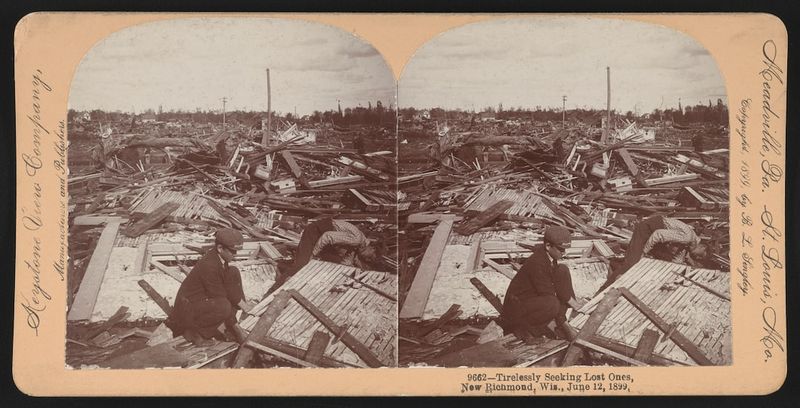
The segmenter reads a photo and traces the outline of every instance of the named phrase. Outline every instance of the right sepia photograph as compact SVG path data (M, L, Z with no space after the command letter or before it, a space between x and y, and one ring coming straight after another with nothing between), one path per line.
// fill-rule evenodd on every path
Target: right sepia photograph
M732 364L729 232L729 122L725 83L715 61L703 45L684 33L658 25L607 18L550 16L482 21L446 31L422 46L404 68L398 84L398 248L399 366L455 367L678 366L723 366Z

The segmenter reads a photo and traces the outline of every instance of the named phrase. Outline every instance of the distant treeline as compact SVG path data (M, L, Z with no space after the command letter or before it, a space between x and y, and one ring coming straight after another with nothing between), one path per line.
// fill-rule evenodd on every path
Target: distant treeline
M434 120L470 120L473 116L477 119L484 118L491 118L505 120L562 121L562 109L536 107L532 109L519 107L506 109L500 104L497 108L491 107L484 108L482 112L475 113L462 110L446 110L438 107L424 110L411 107L399 109L401 117L405 120L410 120L415 117L428 117ZM682 124L695 123L710 123L724 125L728 125L728 107L718 98L716 105L709 101L708 105L700 104L693 106L665 109L656 109L651 112L638 115L632 111L622 112L612 110L613 117L631 120L646 119L659 121L671 121ZM588 123L600 123L602 119L606 115L606 111L601 109L566 109L566 120L578 120Z
M272 118L273 124L277 124L279 120L284 120L294 123L331 123L338 126L359 125L386 125L393 126L395 122L395 112L384 107L378 100L374 107L370 102L367 107L350 107L322 112L315 110L312 114L298 117L291 113L273 113ZM137 123L149 119L162 122L222 123L224 114L220 111L213 111L197 110L193 112L180 110L162 111L156 111L149 109L135 115ZM82 118L87 112L91 121L110 122L123 122L132 120L131 114L127 112L98 110L80 111L69 109L68 114L68 120L73 121ZM267 119L267 112L245 111L238 110L225 112L225 122L230 123L240 123L260 130L262 121Z

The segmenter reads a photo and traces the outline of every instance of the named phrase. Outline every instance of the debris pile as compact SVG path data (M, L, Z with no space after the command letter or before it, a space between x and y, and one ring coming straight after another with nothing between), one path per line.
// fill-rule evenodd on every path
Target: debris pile
M180 284L195 264L213 244L215 231L226 226L243 232L246 241L231 264L240 270L246 299L258 304L284 285L297 285L296 276L279 278L281 263L290 261L306 224L326 216L355 223L369 239L383 243L384 249L360 284L342 285L335 279L314 283L342 296L388 285L396 276L396 169L395 140L386 129L371 127L338 128L330 124L280 123L278 131L266 132L241 123L219 124L120 122L98 126L87 117L80 117L80 124L70 124L79 133L70 139L68 317L67 363L73 367L189 367L230 366L240 347L236 342L218 342L209 349L194 347L180 337L174 339L164 323ZM285 356L288 347L304 351L308 344L289 344L290 337L283 336L274 353L261 351L251 365L298 365L297 359ZM357 365L362 363L354 357L344 363L324 356L343 355L336 338L331 346L322 345L316 362ZM391 344L396 333L381 326L378 333L363 332L363 338L381 337L379 353L396 353ZM367 330L356 322L337 333L342 336ZM325 313L341 317L330 305L310 304ZM300 287L295 287L297 296L311 296ZM395 359L383 358L380 365L392 365ZM307 321L310 328L318 322Z
M572 121L565 128L551 123L494 121L477 123L473 121L431 129L401 129L399 188L400 365L488 366L631 364L642 330L667 331L648 356L638 355L639 360L654 364L730 364L730 319L729 298L728 143L726 130L711 126L681 127L623 122L613 131ZM564 226L572 232L572 243L561 262L569 266L576 298L587 305L571 313L570 325L583 333L578 344L557 338L543 338L533 346L503 331L499 318L507 285L542 238L546 226ZM637 222L654 214L686 222L712 251L694 267L644 258L609 287L602 287L610 271L619 268ZM595 315L596 305L610 290L622 292L644 314L612 312L597 336L585 321ZM659 261L660 274L639 277L650 284L642 286L624 278L647 272L646 262ZM709 307L695 307L693 316L677 312L704 301ZM627 337L614 337L614 331L627 333ZM703 276L690 282L684 276ZM666 267L679 275L664 273Z

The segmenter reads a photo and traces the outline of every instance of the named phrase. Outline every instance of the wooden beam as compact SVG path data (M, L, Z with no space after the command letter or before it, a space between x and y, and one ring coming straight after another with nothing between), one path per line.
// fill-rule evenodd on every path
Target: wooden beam
M266 337L261 339L259 343L270 348L299 359L303 359L307 352L307 351L281 341L276 340L270 337ZM355 367L355 365L349 365L331 358L323 355L320 360L319 365L323 367L343 368L350 367Z
M576 339L575 344L592 349L627 363L636 366L646 366L647 364L614 351L592 343L586 340Z
M121 306L108 320L104 322L100 325L92 330L84 334L79 337L80 340L91 340L92 338L114 326L116 324L123 320L129 315L127 306Z
M311 339L307 350L303 358L303 360L307 361L312 364L318 366L320 365L320 361L330 340L330 335L322 331L315 331Z
M579 332L575 341L569 346L563 359L562 366L571 366L576 363L580 355L580 350L576 345L577 340L586 340L592 337L617 303L621 294L618 289L612 288L606 294L596 307L584 324Z
M288 291L294 299L318 320L332 333L341 334L339 338L343 343L360 357L369 367L376 368L384 365L373 353L373 352L351 334L338 325L326 315L316 306L294 289Z
M172 309L168 301L155 290L146 280L140 280L136 283L151 297L162 310L168 317L171 313Z
M415 276L399 314L399 318L418 318L423 315L441 260L453 223L452 219L441 220L437 226L430 240L429 244L417 270Z
M281 291L274 296L272 301L267 307L246 338L246 341L261 341L262 338L266 337L271 327L286 307L291 297L289 293L285 291ZM233 364L233 368L243 368L249 362L253 355L252 349L244 348L240 348L236 356Z
M304 367L310 368L314 368L318 367L318 366L288 354L261 344L251 340L247 340L244 345L250 348L269 354L274 355L283 359Z
M413 213L408 216L406 222L410 224L427 224L436 223L446 219L450 220L457 221L461 220L463 218L453 214L433 213Z
M416 337L422 337L441 327L445 324L461 315L460 305L454 303L449 309L436 320L432 323L421 328L417 334L416 332Z
M95 226L109 223L118 221L121 223L128 221L118 216L109 216L87 215L80 215L75 217L74 217L72 225L75 226Z
M653 353L654 349L658 342L659 338L658 332L651 329L645 329L638 343L635 351L633 357L633 359L640 361L648 361Z
M182 283L186 276L175 270L165 266L158 261L150 260L149 263L154 267L160 271L171 277L180 283Z
M496 309L499 314L502 314L503 305L499 298L480 281L477 277L470 278L470 281L478 290L485 299Z
M620 288L619 290L622 296L641 312L662 331L669 334L669 338L692 358L696 362L700 365L706 366L715 365L702 352L698 347L671 325L658 315L649 307L637 297L630 292L627 288Z
M635 349L629 346L607 338L595 335L587 340L592 343L617 352L626 356L633 357L635 353ZM687 365L683 363L665 358L656 354L651 354L648 360L639 360L651 364L649 365L668 366L676 366Z
M357 190L353 188L352 188L348 191L352 194L357 198L365 205L368 207L370 206L374 206L375 204Z
M376 287L365 282L361 279L351 276L343 272L338 272L342 275L348 278L373 291L379 295L388 299L396 303L397 299L398 298Z
M484 257L483 262L490 267L496 271L501 273L510 279L512 279L517 274L510 268L505 267L497 263L487 257Z
M514 202L510 200L502 200L483 211L477 216L467 221L455 228L456 232L462 235L470 235L474 233L482 227L492 222L507 210L513 206Z
M287 150L282 150L280 153L282 157L290 169L292 174L298 181L302 185L307 188L309 187L308 182L304 176L301 168L297 164L292 154Z
M308 187L313 188L334 185L356 182L363 180L363 177L359 175L351 175L353 176L348 176L318 180L310 181L308 183Z
M672 183L683 182L699 178L699 174L693 173L688 173L686 174L677 175L669 176L664 176L659 178L647 179L646 182L646 186L651 187L658 185Z
M731 301L730 297L724 294L719 292L704 284L695 280L690 277L672 270L671 272L676 275L686 280L716 296L720 298L729 302ZM692 268L687 266L687 270Z
M616 150L616 152L622 160L629 172L630 172L631 176L635 177L639 174L639 170L637 166L630 155L630 154L626 148L621 148Z
M290 169L293 176L299 179L303 176L302 171L294 159L294 158L290 152L286 150L282 150L280 153L282 157Z
M168 216L180 206L180 203L168 202L159 207L137 222L125 229L123 234L129 237L137 237L149 229L159 224Z
M121 220L117 219L109 222L103 230L98 240L91 258L85 272L79 288L68 314L68 321L82 320L86 320L91 317L106 270L113 246L115 240L120 226Z

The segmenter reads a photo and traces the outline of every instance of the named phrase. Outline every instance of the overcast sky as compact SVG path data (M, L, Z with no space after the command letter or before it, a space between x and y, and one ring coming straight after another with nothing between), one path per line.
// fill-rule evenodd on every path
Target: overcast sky
M131 27L108 36L89 51L76 71L70 94L69 107L75 109L102 109L140 112L149 108L156 110L160 104L166 110L222 109L222 97L228 97L227 110L266 110L266 68L270 68L272 103L273 111L288 113L296 111L300 115L337 108L337 100L341 100L342 107L375 104L379 99L386 108L395 102L395 81L383 58L373 47L343 30L318 23L281 19L225 19L215 18L161 21Z
M679 97L683 105L707 104L710 98L715 105L718 97L727 103L723 81L713 58L698 42L680 32L657 25L627 21L582 17L535 17L522 19L516 18L471 24L445 32L421 47L405 67L400 80L398 102L401 107L429 108L439 106L443 107L481 110L489 105L495 108L501 103L505 109L519 107L562 107L562 95L567 95L567 108L590 107L606 109L606 66L611 67L611 108L623 112L638 109L641 114L660 107L664 108L677 107Z

